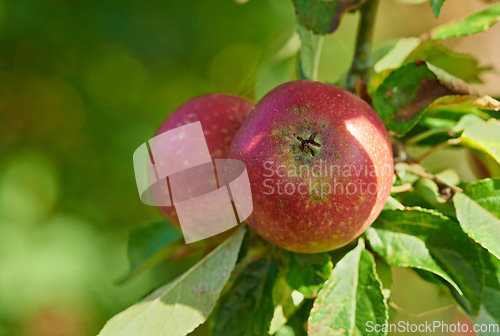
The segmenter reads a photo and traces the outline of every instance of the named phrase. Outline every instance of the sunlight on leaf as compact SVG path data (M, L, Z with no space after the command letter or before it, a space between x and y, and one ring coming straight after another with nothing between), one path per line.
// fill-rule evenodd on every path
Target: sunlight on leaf
M374 224L366 231L367 237L373 250L391 266L411 267L428 271L441 277L456 290L464 295L472 305L473 311L477 311L481 300L482 286L481 264L477 252L473 243L461 229L459 224L450 218L435 211L418 208L412 208L407 210L384 210Z
M400 39L392 49L382 58L375 64L374 68L376 72L381 72L385 70L394 69L399 67L403 65L410 54L420 45L421 41L418 37L411 37L409 38L404 38Z
M279 274L274 286L272 294L273 300L275 307L270 327L269 333L273 334L282 328L288 320L296 311L304 301L304 296L299 292L291 288L287 282L285 277L283 274Z
M301 42L301 46L299 54L300 74L300 78L306 79L317 80L318 71L319 65L319 61L323 40L323 36L314 34L314 33L304 28L300 25L297 25L297 30L299 34Z
M421 44L411 52L405 62L420 60L426 61L436 67L441 69L454 76L462 79L468 82L481 82L479 76L485 69L479 66L479 62L476 57L468 54L460 53L456 52L433 40L427 40Z
M290 253L290 260L289 269L286 277L290 286L301 293L307 298L312 298L316 296L326 280L330 276L332 269L332 263L327 253L313 254L308 254Z
M500 259L500 185L500 179L485 179L472 184L468 186L464 194L458 194L453 198L457 214L458 219L464 231L474 240Z
M500 163L500 121L495 119L491 119L481 123L475 123L466 128L462 136L462 143L467 146L481 151L487 153L499 163Z
M452 75L446 71L428 62L426 62L428 69L434 73L438 79L441 84L448 88L451 92L456 93L467 95L471 95L482 96L482 94L476 89L471 86L464 80L460 78L456 77Z
M358 246L343 257L336 265L330 277L325 283L323 288L319 293L311 312L308 325L308 336L324 336L345 335L349 336L366 334L366 327L370 322L374 324L383 324L388 322L388 307L382 291L382 284L376 273L375 261L372 255L365 249L363 240L360 239ZM383 332L374 332L369 335L383 335Z
M462 20L453 22L434 28L430 33L430 37L437 40L441 40L456 37L465 36L485 31L500 20L500 4L494 4L485 10L475 13L468 17Z
M102 336L148 336L152 335L165 336L185 336L206 320L213 309L218 298L234 267L246 229L242 228L221 244L185 273L170 283L158 289L139 302L110 319L98 335Z
M276 261L271 257L264 259L260 259L247 266L239 275L229 292L221 298L221 303L216 313L214 320L214 328L212 332L213 336L237 335L256 336L267 335L270 329L274 308L272 292L277 276L278 270Z

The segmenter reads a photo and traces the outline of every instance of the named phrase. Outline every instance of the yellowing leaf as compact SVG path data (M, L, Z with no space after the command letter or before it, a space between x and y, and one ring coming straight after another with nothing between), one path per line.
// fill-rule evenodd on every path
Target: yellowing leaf
M481 123L475 123L466 128L461 137L462 139L462 143L467 146L487 153L499 163L500 163L500 121L495 119L491 119Z

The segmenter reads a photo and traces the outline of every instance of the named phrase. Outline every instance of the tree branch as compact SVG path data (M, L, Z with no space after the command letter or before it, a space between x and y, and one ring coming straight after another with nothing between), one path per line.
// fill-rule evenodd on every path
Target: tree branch
M345 80L344 88L354 93L357 80L359 77L362 81L367 82L370 72L372 66L372 62L370 58L371 47L374 27L379 0L367 0L360 8L360 18L358 28L354 58L350 69Z

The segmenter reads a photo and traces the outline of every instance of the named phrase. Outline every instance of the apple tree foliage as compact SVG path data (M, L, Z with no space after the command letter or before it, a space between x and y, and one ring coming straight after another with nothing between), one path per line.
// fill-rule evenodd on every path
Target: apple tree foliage
M214 247L203 243L185 245L179 232L165 221L131 231L129 242L130 271L121 281L125 281L162 261L196 256L199 261L178 278L153 291L143 299L109 320L99 336L185 336L203 324L211 335L275 335L280 336L307 335L316 336L339 335L384 335L384 331L367 333L365 326L368 321L379 324L388 323L391 279L390 266L407 267L414 270L423 278L449 291L463 311L476 323L500 323L500 120L500 102L471 86L487 68L482 68L474 57L456 52L444 46L440 41L485 31L500 20L500 3L460 20L438 26L422 36L405 38L389 42L377 49L371 48L369 36L377 0L293 0L297 19L297 31L302 42L298 55L297 78L316 79L322 38L336 30L343 15L358 10L361 17L353 65L347 77L355 75L354 86L347 79L343 85L356 93L372 105L390 132L394 150L395 175L392 193L383 211L373 225L358 239L340 250L317 254L298 254L282 250L266 242L244 226L223 242ZM470 183L461 180L452 165L440 171L426 168L426 158L446 147L462 148L480 178ZM438 16L444 1L430 0L431 10Z

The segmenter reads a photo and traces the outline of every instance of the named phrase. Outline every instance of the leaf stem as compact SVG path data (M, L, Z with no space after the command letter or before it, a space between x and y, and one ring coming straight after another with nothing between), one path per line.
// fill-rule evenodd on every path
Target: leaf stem
M318 78L318 73L320 60L321 52L323 44L324 37L322 36L318 36L316 41L316 45L312 70L311 80L315 80L315 82Z
M420 162L429 156L429 155L450 146L459 144L461 142L461 138L452 138L431 148L431 149L420 156L415 161Z
M400 185L393 185L391 188L391 193L403 193L412 190L413 188L412 184L408 182L407 182Z
M437 128L435 129L430 129L421 133L420 133L409 139L403 144L407 145L413 145L429 137L437 134L446 133L451 133L449 128Z
M424 167L417 163L407 164L409 163L399 163L405 166L404 167L405 171L409 172L415 175L425 178L427 178L433 181L439 186L445 187L450 189L451 190L456 193L462 193L463 191L460 187L447 183L434 175L426 171Z
M365 82L368 80L372 65L372 61L370 55L374 27L379 0L367 0L360 8L360 20L359 20L354 57L352 64L344 83L344 88L354 93L356 83L358 78Z
M316 35L311 31L306 29L299 24L297 24L297 31L299 35L301 42L301 47L299 53L299 60L298 64L299 76L300 79L304 79L317 80L320 58L324 36L320 35Z

